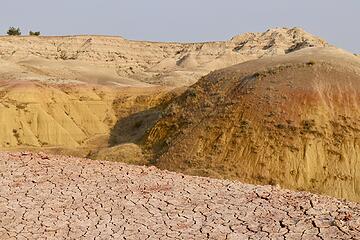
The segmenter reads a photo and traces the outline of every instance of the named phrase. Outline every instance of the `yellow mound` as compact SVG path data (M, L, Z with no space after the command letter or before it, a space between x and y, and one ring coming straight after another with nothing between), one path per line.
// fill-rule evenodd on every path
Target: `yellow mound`
M146 140L154 155L154 160L159 167L194 174L208 175L264 184L277 184L286 187L317 192L360 201L360 162L359 158L360 146L360 107L360 60L351 54L331 48L317 48L301 50L287 55L252 61L214 72L203 78L182 95L173 101L163 113L161 118L149 132Z
M36 83L10 83L3 85L0 89L1 94L0 111L0 147L15 147L20 145L37 147L42 146L56 146L75 147L80 145L91 136L107 134L110 128L116 120L114 112L112 108L113 94L109 91L103 89L80 86L79 88L66 87L62 88L49 86Z

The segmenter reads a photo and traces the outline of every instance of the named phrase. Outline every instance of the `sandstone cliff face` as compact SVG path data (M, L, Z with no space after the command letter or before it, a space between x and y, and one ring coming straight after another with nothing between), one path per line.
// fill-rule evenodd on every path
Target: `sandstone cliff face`
M222 70L216 71L203 78L169 106L147 136L147 146L154 151L156 163L159 167L174 170L180 170L186 173L236 179L253 183L274 184L295 189L312 191L360 201L360 163L359 159L360 145L360 111L359 107L360 97L360 61L352 55L332 48L316 48L303 50L283 56L251 61Z
M306 47L315 46L324 46L328 44L319 38L313 36L298 28L290 29L271 29L264 33L249 33L237 36L228 41L220 42L194 43L165 43L132 41L117 37L92 36L46 37L0 37L0 50L1 64L8 64L7 69L0 70L0 74L12 79L30 79L61 82L66 80L126 85L140 85L144 83L177 86L187 86L196 82L198 78L212 71L248 60L274 54L283 54Z

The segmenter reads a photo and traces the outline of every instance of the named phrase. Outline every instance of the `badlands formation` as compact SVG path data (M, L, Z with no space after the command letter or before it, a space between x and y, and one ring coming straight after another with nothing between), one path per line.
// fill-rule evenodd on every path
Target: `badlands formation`
M222 42L194 43L185 44L175 43L158 43L131 41L116 37L88 36L60 37L0 37L0 147L8 149L31 148L64 149L92 149L96 146L105 146L111 133L116 135L117 131L110 130L125 117L152 108L156 112L158 104L163 105L168 97L166 93L176 87L185 87L194 83L202 76L214 70L253 59L276 55L281 55L304 48L316 46L320 47L327 46L326 42L299 29L271 29L264 33L249 33L237 36L228 41ZM114 145L122 137L112 136ZM181 88L177 88L171 95L181 92ZM155 113L149 118L156 119ZM128 130L120 128L120 132ZM85 154L85 150L81 154Z
M72 155L96 159L155 166L188 174L240 180L247 183L276 185L286 188L309 191L359 201L360 197L359 180L359 102L360 58L332 47L323 40L297 28L290 29L282 28L269 30L263 33L247 33L222 42L190 43L165 43L132 41L117 37L95 36L39 37L0 37L0 149L6 151L30 150Z
M334 48L309 48L285 55L251 61L216 71L202 78L184 93L172 101L146 137L146 144L154 153L153 161L161 168L180 171L190 174L239 179L245 182L276 185L299 190L305 190L360 201L360 164L359 160L360 146L359 138L360 124L360 60L351 54Z
M38 81L48 83L92 83L115 86L149 86L149 84L172 86L189 86L211 71L260 57L285 54L305 47L326 46L326 42L305 32L301 29L295 28L293 29L275 29L262 33L248 33L233 37L230 41L220 42L192 43L165 43L130 41L119 37L97 36L42 37L0 37L0 50L1 64L0 75L3 79L12 80Z

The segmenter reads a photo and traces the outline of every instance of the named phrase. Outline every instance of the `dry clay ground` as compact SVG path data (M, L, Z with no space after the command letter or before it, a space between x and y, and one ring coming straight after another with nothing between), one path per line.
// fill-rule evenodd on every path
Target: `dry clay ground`
M360 239L360 205L303 192L293 192L269 186L255 186L235 182L188 176L147 167L131 166L121 163L105 162L51 155L25 153L0 153L0 239Z

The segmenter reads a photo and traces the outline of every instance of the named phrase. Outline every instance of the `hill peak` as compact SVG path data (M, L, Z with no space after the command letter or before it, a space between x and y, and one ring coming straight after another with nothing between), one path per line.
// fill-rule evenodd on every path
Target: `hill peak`
M282 52L287 53L291 52L307 47L325 47L330 45L324 40L307 32L300 28L296 27L292 28L276 28L268 29L267 31L258 33L246 33L232 37L230 41L238 44L238 47L234 50L238 51L259 53L274 55L281 54Z

